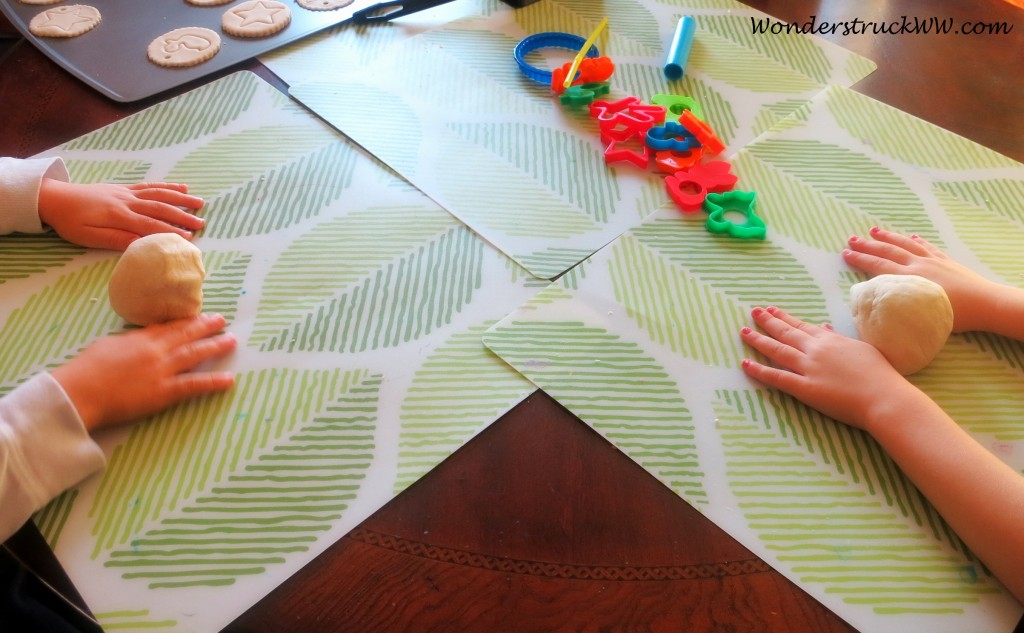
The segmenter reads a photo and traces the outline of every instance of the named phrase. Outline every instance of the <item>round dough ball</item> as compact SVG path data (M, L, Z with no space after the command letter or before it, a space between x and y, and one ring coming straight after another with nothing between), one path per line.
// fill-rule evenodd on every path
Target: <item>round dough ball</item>
M140 238L131 243L122 255L114 269L108 287L109 300L114 311L128 322L138 325L146 325L199 315L202 307L202 285L205 275L201 252L195 245L177 234L159 233Z
M901 375L913 374L928 365L944 346L952 330L953 322L953 309L942 286L920 276L886 274L851 286L850 295L854 322L859 338L877 348Z

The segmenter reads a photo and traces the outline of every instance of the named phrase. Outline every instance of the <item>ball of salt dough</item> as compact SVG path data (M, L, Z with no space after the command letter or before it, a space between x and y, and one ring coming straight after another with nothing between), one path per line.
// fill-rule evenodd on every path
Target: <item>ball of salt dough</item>
M146 325L199 315L202 307L202 285L205 275L201 252L195 245L177 234L159 233L140 238L131 243L122 255L115 267L108 285L109 300L114 311L128 322L138 325Z
M953 327L953 310L947 295L940 285L917 275L896 275L886 274L851 286L850 295L854 322L859 338L877 348L900 374L909 375L921 370L931 362L946 343Z

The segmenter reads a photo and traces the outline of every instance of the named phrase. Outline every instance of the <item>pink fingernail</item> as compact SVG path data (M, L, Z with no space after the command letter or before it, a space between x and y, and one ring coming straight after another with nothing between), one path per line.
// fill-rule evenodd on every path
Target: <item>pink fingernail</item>
M769 306L765 309L769 314L773 314L776 312L777 308L774 306Z
M743 327L741 330L741 335L747 336L748 335L752 333L752 329L749 327Z
M849 236L848 243L854 243L858 241L859 239L859 237L855 235L850 237Z
M881 232L881 230L879 227L875 226L870 229L870 232L872 235L877 234Z
M756 318L757 317L761 315L763 311L763 309L759 307L756 308L755 308L751 311L751 315Z

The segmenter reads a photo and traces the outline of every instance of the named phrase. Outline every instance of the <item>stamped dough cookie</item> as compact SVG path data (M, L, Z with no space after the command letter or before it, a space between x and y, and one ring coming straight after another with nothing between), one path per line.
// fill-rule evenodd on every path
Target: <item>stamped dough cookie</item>
M98 10L94 7L86 5L67 5L44 10L33 17L29 23L29 32L41 37L69 38L78 36L91 30L101 22L101 16Z
M213 57L220 49L221 41L219 35L212 30L200 27L184 27L166 33L153 40L149 45L147 51L148 58L157 65L168 67L190 67L206 61Z
M299 5L306 9L320 11L324 11L335 10L347 6L355 0L296 0Z
M224 32L239 37L257 38L272 35L284 29L291 22L291 12L287 6L275 0L249 0L227 10L222 17L221 25Z

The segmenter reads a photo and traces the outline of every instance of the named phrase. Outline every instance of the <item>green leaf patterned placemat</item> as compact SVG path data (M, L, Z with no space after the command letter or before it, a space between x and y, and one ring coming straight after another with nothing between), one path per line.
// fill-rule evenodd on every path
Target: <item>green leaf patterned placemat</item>
M196 238L209 274L204 286L205 310L223 312L240 343L236 354L220 364L237 372L238 384L230 393L182 404L138 425L101 436L109 467L41 510L34 518L103 625L121 631L216 632L535 389L482 345L480 333L544 286L434 203L255 75L239 72L47 152L65 157L74 181L184 181L206 200L207 229ZM106 285L118 255L72 247L52 235L0 237L0 393L6 393L36 372L61 363L99 336L125 329L107 302Z
M868 435L825 418L790 398L747 379L738 364L748 354L737 334L754 306L779 305L810 322L831 322L839 332L854 334L847 296L850 285L866 277L846 267L839 254L851 234L864 235L872 225L923 235L987 277L1022 286L1020 253L1024 251L1024 165L850 90L833 86L732 158L741 190L754 190L769 233L766 241L742 241L706 232L703 213L685 214L667 206L587 260L588 277L576 289L552 285L488 331L483 339L490 348L592 426L704 514L860 630L998 633L1013 629L1022 608L985 569ZM934 363L910 379L947 409L973 436L1017 470L1024 468L1024 344L987 334L954 335Z
M695 96L718 135L736 151L830 84L850 85L874 70L874 63L813 36L754 33L753 22L768 16L735 2L696 0L626 0L599 4L588 0L550 0L514 10L494 0L462 0L460 18L432 29L411 30L401 25L336 30L261 58L291 86L290 94L412 182L474 230L540 278L552 279L639 222L665 198L660 176L621 163L606 167L596 125L584 109L563 109L547 88L525 78L512 58L513 47L525 36L542 31L563 31L587 36L603 16L610 21L597 46L617 64L610 99L633 95L647 101L659 92ZM680 16L695 15L698 30L684 78L670 83L662 74L665 53ZM538 53L531 63L550 68L554 62Z

